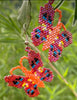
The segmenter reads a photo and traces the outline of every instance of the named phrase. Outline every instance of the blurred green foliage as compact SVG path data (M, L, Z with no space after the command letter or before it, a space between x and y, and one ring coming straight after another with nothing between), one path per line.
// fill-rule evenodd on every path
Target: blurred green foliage
M22 0L0 0L0 100L39 100L77 100L77 99L69 88L70 86L73 90L73 91L77 92L77 53L77 26L72 26L72 21L73 23L75 4L75 0L66 0L60 8L61 11L62 9L62 16L63 14L62 21L65 25L67 29L68 30L72 33L73 37L73 42L69 47L65 48L64 49L62 55L58 61L52 64L57 68L57 69L65 78L69 83L69 87L65 85L65 84L62 80L50 67L43 57L42 55L42 59L45 67L49 68L53 71L54 77L53 81L50 83L46 83L45 81L45 86L47 87L43 88L45 89L39 88L40 94L38 97L33 98L29 98L25 93L23 89L19 89L12 87L8 87L4 80L4 76L9 74L9 70L13 67L17 66L19 64L19 60L22 56L26 55L24 41L22 38L22 26L17 20L18 15L18 11L21 6L22 2ZM31 22L29 26L28 33L29 37L30 36L33 29L33 28L38 26L38 18L40 7L41 6L45 6L43 5L49 1L45 0L31 0ZM54 25L56 25L57 24L58 14L56 14L55 17ZM25 61L24 64L25 67L27 67L27 69L30 69L27 61ZM16 70L15 73L16 74L21 74L22 76L22 72L20 70ZM59 0L55 0L54 5L53 3L54 8L59 1ZM44 55L48 56L48 50L43 52ZM38 48L42 53L42 46L41 44ZM33 47L32 49L34 49ZM26 19L26 16L25 17ZM30 39L29 40L30 42Z

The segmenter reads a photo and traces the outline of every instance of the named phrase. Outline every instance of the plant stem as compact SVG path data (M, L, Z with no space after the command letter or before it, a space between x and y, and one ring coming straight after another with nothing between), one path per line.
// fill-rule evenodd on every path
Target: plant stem
M54 9L55 11L55 9L60 7L63 3L65 0L61 0L58 4Z

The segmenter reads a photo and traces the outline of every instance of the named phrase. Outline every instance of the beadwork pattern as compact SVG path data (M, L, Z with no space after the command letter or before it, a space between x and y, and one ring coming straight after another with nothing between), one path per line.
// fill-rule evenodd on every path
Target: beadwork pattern
M53 77L52 71L49 70L51 69L45 68L41 68L43 65L40 54L35 52L36 51L31 50L28 46L25 50L28 52L28 57L25 56L21 57L20 62L19 60L20 65L15 67L10 70L10 74L12 74L4 77L6 83L7 81L8 85L8 86L12 86L18 88L22 88L23 86L26 93L29 97L34 97L39 95L39 92L38 87L40 87L44 88L44 84L43 81L50 82L52 81ZM29 71L24 67L22 61L25 59L27 59L31 68L31 71ZM13 72L15 70L17 69L21 69L22 71L25 75L26 76L14 75Z
M53 20L54 16L54 14L55 12L52 6L51 7L51 3L47 3L44 7L45 8L42 7L40 8L39 21L40 24L45 24L47 28L48 29L52 29L53 22L54 18Z
M34 97L39 95L39 92L38 87L40 87L44 88L44 84L43 81L42 81L38 78L39 77L34 75L34 73L33 75L31 71L29 71L23 66L22 61L24 59L24 58L27 59L26 57L23 57L23 59L21 57L19 64L20 62L20 66L15 67L10 70L10 74L12 75L5 76L4 80L5 78L5 82L9 83L8 84L8 86L12 86L15 87L20 88L24 87L24 89L26 93L29 97ZM17 69L21 69L22 71L25 75L25 78L24 76L16 75L13 74L13 71Z
M18 75L9 75L11 76L7 76L6 75L5 80L8 84L10 86L17 87L15 88L20 88L24 87L24 89L27 95L31 97L34 97L39 95L39 91L37 87L37 83L36 85L29 77L25 77Z
M50 69L46 68L42 68L43 66L43 62L42 62L40 54L35 52L36 51L31 50L28 46L25 50L28 52L28 60L32 73L36 75L34 76L38 76L40 79L40 80L48 82L51 82L53 78L52 70L51 72Z
M55 9L50 5L55 1L53 0L52 1L51 3L51 0L48 0L50 1L46 4L45 5L45 6L40 8L39 21L39 22L42 26L37 27L33 29L33 32L31 32L31 37L32 41L35 46L39 46L42 42L43 44L42 50L44 50L42 51L49 49L49 53L47 54L49 54L48 58L51 62L55 61L54 62L58 60L61 55L63 48L62 46L66 47L70 45L72 42L72 34L68 31L66 29L64 25L61 21L62 16L62 12L58 9L53 10ZM53 28L54 15L57 11L59 14L59 19L57 25L54 27ZM60 33L61 29L62 27L64 30L64 31ZM66 33L67 36L62 35L62 33ZM52 49L53 46L53 51ZM63 45L60 45L61 44Z
M48 30L44 30L44 29L43 25L42 27L41 26L34 28L32 33L31 31L31 38L33 42L34 45L37 46L44 42L44 40L45 42L47 38L47 34L48 36L49 34Z
M43 47L42 49L43 51L49 49L48 58L52 63L54 60L54 62L58 60L61 55L63 48L64 47L65 47L69 46L72 42L72 34L68 31L66 29L64 25L61 21L62 15L60 10L56 9L56 10L51 6L54 1L55 0L49 0L49 1L45 6L40 8L39 20L39 24L40 22L41 26L39 26L33 29L33 32L31 32L31 37L32 41L35 46L39 46L42 42L43 43ZM32 50L28 47L24 50L28 52L28 57L24 56L25 57L21 57L20 62L19 60L20 65L15 67L10 70L10 74L12 74L4 77L6 83L7 81L8 85L8 86L12 86L17 88L21 88L24 87L25 93L30 97L34 97L39 95L39 92L38 87L44 88L44 84L43 81L50 82L51 82L53 78L53 74L51 70L47 68L43 68L43 62L42 62L40 54L35 52L35 51ZM54 15L57 11L58 12L60 17L59 18L57 25L54 27L53 28ZM24 67L22 61L24 60L22 59L27 59L29 63L31 70L29 71ZM14 75L13 72L13 71L17 69L21 69L22 71L25 75L25 76L18 75ZM65 30L60 33L60 29L62 28Z
M58 35L54 42L54 44L53 42L50 46L49 53L49 57L48 57L51 62L54 61L54 62L58 60L61 55L63 48L63 46L66 47L70 44L72 43L72 34L71 33L67 31L63 31L62 33Z
M33 32L31 32L31 38L34 45L37 46L44 42L45 40L46 42L47 37L49 34L49 29L52 29L53 22L54 18L53 20L54 16L54 14L55 12L52 6L50 5L55 1L53 0L52 1L52 2L49 0L49 4L48 2L44 7L45 8L41 7L40 9L39 20L39 22L42 26L37 27L33 29Z

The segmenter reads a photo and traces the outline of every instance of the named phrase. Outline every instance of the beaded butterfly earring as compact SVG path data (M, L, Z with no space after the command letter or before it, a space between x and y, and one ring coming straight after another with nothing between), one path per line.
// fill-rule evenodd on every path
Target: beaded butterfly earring
M72 34L66 30L65 26L64 25L61 21L62 16L61 11L57 9L55 11L51 5L54 1L55 0L53 0L51 4L51 0L49 0L49 2L43 7L45 8L41 7L40 12L39 19L39 23L43 26L40 26L36 28L34 28L32 34L31 32L31 37L32 41L35 46L39 46L42 42L43 43L43 47L42 49L43 51L49 49L47 48L51 48L49 50L49 57L48 57L51 62L54 61L54 62L58 60L61 55L63 48L62 46L66 47L67 46L72 43ZM54 13L55 13L58 12L60 17L59 18L57 26L53 27ZM64 31L61 33L60 34L60 30L63 26ZM66 33L66 35L61 36L62 33Z
M34 97L39 95L39 92L38 87L40 87L44 88L44 83L37 77L39 76L34 76L36 75L32 74L32 72L27 70L23 65L22 62L22 57L20 61L20 66L15 67L10 70L10 74L12 75L5 76L4 80L5 78L5 80L8 84L8 86L12 86L18 88L22 88L23 86L26 93L29 97ZM15 71L17 69L21 69L22 71L25 75L26 76L14 75L13 73L14 69Z
M37 53L34 51L29 48L31 47L26 47L26 49L25 49L28 53L28 57L24 56L25 57L21 57L20 62L19 60L20 66L17 66L11 69L10 72L11 75L9 76L5 76L5 78L4 78L6 82L7 82L9 86L11 86L15 87L20 88L24 87L26 94L31 97L34 97L39 95L38 87L44 87L44 85L43 81L50 82L52 81L53 77L52 71L49 70L51 69L45 68L42 69L41 66L42 68L43 64L39 53ZM27 59L31 68L31 71L29 71L24 67L22 61L24 60L22 59ZM22 71L25 75L25 78L24 76L16 75L13 74L13 71L17 69L21 69Z

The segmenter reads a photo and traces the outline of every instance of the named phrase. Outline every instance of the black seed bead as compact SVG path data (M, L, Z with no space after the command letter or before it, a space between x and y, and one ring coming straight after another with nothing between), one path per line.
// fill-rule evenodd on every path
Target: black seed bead
M68 34L64 34L65 38L67 35Z
M69 37L67 37L68 42L69 41Z
M53 51L53 48L51 48L51 51Z
M49 77L51 75L49 74L46 76Z
M39 61L38 60L38 58L34 58L35 62Z
M53 56L56 57L58 56L54 53Z
M35 65L34 64L33 60L31 66Z
M61 54L59 53L58 53L59 55Z
M35 37L38 39L39 39L39 37L36 33Z
M46 17L47 17L47 13L44 13L43 16Z
M34 94L34 90L31 94L32 96Z
M18 81L13 81L14 84L18 83L16 82Z

